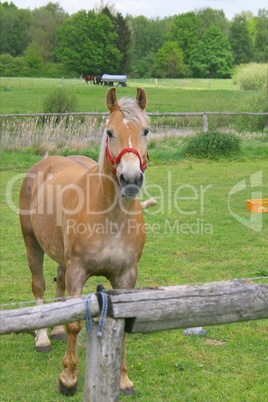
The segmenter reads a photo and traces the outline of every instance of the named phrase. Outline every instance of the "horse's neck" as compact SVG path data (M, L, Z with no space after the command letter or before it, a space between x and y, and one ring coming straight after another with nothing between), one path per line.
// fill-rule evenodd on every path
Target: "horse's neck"
M88 171L81 177L79 186L84 189L84 195L87 203L87 207L95 211L104 212L104 214L113 215L117 219L121 220L125 219L126 214L130 213L132 214L136 212L137 206L137 200L124 201L119 197L118 188L118 183L112 167L107 163L101 172L98 165L93 171Z

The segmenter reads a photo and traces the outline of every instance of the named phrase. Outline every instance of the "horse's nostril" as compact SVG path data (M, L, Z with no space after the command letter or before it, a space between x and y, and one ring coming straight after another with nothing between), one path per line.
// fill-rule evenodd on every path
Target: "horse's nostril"
M120 173L119 181L121 186L125 186L127 183L127 179L126 181L125 177L123 173L121 175Z
M139 187L141 187L143 183L143 173L137 174L134 176L133 177L131 176L128 177L127 174L125 174L121 173L119 177L119 181L121 186L131 185L135 185Z
M141 173L139 178L138 179L137 185L140 187L142 187L143 183L143 177L144 177L143 173Z

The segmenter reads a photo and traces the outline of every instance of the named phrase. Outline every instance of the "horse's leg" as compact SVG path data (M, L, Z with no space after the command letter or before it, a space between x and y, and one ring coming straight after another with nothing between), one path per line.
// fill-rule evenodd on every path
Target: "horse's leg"
M109 278L113 288L116 289L132 289L135 287L137 276L138 268L136 263L133 267L118 278ZM122 392L126 395L134 395L135 391L134 390L133 382L129 378L127 373L127 369L125 359L125 337L124 335L122 349L123 347L122 358L121 369L120 388Z
M29 234L23 234L27 252L28 264L31 271L32 277L32 290L36 300L36 303L39 305L43 304L44 295L45 287L45 282L43 272L43 260L44 252L35 237L33 233ZM51 349L51 345L46 328L36 331L35 342L35 347L38 352L49 352Z
M58 272L56 282L57 285L56 290L56 301L60 301L64 299L65 289L66 291L65 280L65 276L66 268L62 266L58 266ZM60 325L53 327L51 334L51 339L57 340L64 341L66 340L66 336L64 327L63 325Z
M77 367L76 344L78 335L82 328L82 322L74 322L66 324L68 339L68 344L66 353L63 360L63 370L59 377L59 389L62 394L68 396L74 395L76 393L77 385ZM87 278L82 268L81 269L78 264L67 262L66 277L66 286L69 297L81 296L83 287L85 282L86 282Z

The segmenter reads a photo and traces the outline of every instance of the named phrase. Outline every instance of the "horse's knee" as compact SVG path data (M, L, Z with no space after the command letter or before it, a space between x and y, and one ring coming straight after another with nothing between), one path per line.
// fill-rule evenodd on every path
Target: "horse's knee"
M65 279L66 270L65 267L59 266L58 265L58 270L56 282L57 282L56 299L60 299L64 297L65 291L66 290Z
M81 330L83 325L81 321L79 322L74 322L66 324L67 331L68 335L73 335L77 336Z

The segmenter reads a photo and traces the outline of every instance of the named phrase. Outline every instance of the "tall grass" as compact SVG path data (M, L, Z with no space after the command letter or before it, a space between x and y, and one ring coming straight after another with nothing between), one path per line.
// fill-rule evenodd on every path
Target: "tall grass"
M83 119L83 123L76 117L63 117L58 121L58 117L49 117L44 120L43 117L18 119L14 118L2 120L1 137L1 147L7 149L20 149L24 147L33 147L46 152L52 152L63 147L78 149L86 148L90 147L96 143L99 143L101 134L104 128L106 118L89 116Z

